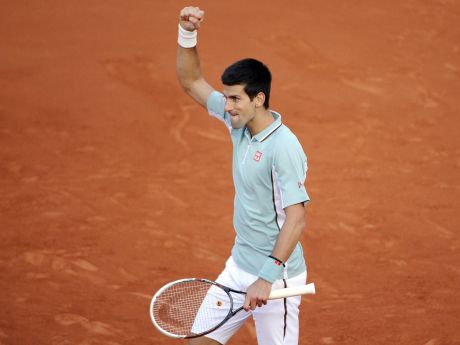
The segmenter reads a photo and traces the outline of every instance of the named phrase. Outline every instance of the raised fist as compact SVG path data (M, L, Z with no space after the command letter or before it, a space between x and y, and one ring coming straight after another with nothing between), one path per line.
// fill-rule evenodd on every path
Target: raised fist
M204 19L204 11L200 10L199 7L184 7L180 12L180 16L179 18L181 27L186 30L189 31L193 31L199 28L200 28L201 23Z

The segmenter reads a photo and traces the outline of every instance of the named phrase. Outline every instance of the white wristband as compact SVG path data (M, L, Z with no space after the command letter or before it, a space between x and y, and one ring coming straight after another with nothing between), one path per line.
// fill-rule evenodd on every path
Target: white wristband
M179 23L178 40L178 44L182 47L187 48L191 48L196 46L197 44L197 30L191 31L186 30L182 28L180 24Z

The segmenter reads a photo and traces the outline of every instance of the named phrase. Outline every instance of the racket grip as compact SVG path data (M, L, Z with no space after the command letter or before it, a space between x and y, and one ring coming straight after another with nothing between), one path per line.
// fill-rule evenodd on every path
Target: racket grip
M270 300L275 299L285 298L289 297L302 295L307 294L315 294L316 292L314 283L309 283L309 284L301 286L288 288L279 289L271 291L270 295L268 299Z

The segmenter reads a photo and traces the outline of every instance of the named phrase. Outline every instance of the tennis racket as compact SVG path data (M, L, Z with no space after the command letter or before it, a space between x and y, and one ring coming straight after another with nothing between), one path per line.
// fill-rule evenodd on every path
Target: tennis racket
M220 327L236 314L243 309L243 305L235 305L233 294L245 295L247 293L229 288L216 282L205 279L188 278L175 281L164 286L153 296L150 306L150 316L153 323L160 332L167 336L175 338L193 338L205 335ZM269 300L278 299L307 294L315 294L314 282L303 286L274 290L270 293Z

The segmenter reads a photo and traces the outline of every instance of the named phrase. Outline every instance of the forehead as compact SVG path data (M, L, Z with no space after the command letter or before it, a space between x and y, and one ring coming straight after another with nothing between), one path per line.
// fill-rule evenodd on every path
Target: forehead
M244 85L223 85L223 94L227 97L238 96L243 97L247 96L246 92L244 90Z

